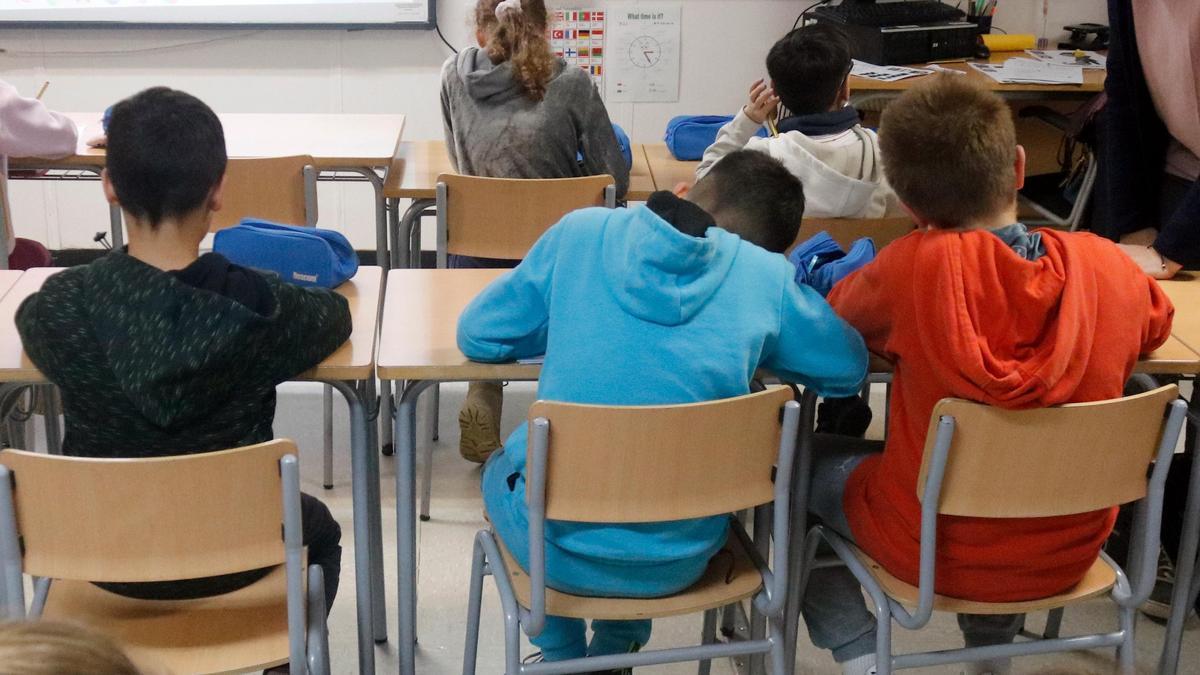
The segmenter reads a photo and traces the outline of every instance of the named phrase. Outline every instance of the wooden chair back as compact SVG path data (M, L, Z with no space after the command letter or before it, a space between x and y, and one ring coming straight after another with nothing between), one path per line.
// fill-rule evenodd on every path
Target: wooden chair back
M284 559L281 457L298 452L290 440L274 441L227 451L148 459L101 459L46 455L14 450L0 451L0 463L12 471L18 533L24 546L23 567L26 574L61 579L113 582L162 581L206 577L282 564Z
M222 209L213 214L210 232L232 227L246 217L260 218L286 224L315 226L317 218L315 187L316 171L313 167L314 161L311 156L289 156L291 157L230 159L227 165L224 183Z
M807 218L803 220L796 239L789 251L822 231L827 232L844 250L848 250L855 240L869 236L874 242L877 249L881 249L896 240L914 231L915 225L909 217L896 218L862 219L821 218Z
M942 399L933 410L917 487L918 499L922 498L931 465L938 421L942 416L953 416L955 426L941 491L939 514L999 518L1033 518L1083 513L1139 500L1147 494L1147 471L1157 454L1166 407L1179 396L1177 387L1172 385L1125 398L1028 410L1006 410L957 399Z
M598 406L537 401L528 412L533 440L532 421L540 417L550 421L546 476L546 518L571 521L619 523L671 521L731 512L773 502L773 468L780 450L782 406L793 398L792 389L778 386L756 393L725 400L670 406Z
M607 175L562 179L506 179L444 174L438 177L438 182L446 185L446 204L439 204L439 210L444 209L447 233L446 250L449 254L502 259L522 259L542 234L569 213L582 208L606 205L606 188L615 184L615 180Z

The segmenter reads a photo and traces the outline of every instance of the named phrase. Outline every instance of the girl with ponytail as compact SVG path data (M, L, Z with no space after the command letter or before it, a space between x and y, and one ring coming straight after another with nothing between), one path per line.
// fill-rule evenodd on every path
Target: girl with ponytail
M628 189L629 173L604 105L590 75L554 56L546 37L547 11L544 0L477 0L474 13L476 45L448 59L443 68L441 98L447 148L455 170L462 174L502 178L565 178L608 174L614 178L619 199ZM469 460L482 462L500 445L499 426L502 397L499 383L473 383L460 416L460 452ZM450 267L514 267L518 261L451 256Z

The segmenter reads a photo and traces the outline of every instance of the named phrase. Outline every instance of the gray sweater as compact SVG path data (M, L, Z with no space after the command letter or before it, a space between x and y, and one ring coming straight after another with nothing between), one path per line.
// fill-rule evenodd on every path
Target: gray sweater
M535 102L526 97L513 77L511 63L493 64L485 50L472 46L447 60L443 68L441 99L447 147L454 167L461 174L505 178L564 178L606 174L614 176L619 198L628 190L629 171L621 153L605 107L589 75L559 60L543 101Z

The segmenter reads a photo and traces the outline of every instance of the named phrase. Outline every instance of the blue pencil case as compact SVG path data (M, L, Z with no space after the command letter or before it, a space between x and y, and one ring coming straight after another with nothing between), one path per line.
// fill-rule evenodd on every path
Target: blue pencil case
M259 219L245 218L238 225L216 232L213 251L223 255L233 263L254 269L277 273L284 281L302 286L334 288L354 276L358 268L358 258L349 241L340 233L330 230L281 224Z
M702 159L704 151L715 142L719 130L734 119L732 116L702 116L687 115L674 117L668 124L664 139L669 150L675 159L683 161L693 161ZM757 136L766 137L768 133L765 127L758 132Z

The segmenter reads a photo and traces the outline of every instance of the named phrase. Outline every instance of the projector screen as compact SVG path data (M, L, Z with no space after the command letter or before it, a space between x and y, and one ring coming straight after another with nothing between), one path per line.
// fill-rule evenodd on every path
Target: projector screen
M0 27L40 25L49 27L82 26L213 26L377 28L431 28L435 0L0 0Z

